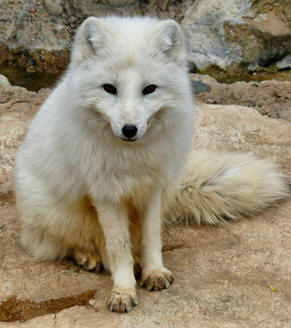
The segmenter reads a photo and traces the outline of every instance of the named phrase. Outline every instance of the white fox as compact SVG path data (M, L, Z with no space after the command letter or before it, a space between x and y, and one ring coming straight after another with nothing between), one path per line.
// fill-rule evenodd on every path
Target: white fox
M105 268L111 272L114 284L112 292L107 304L111 311L128 312L137 304L136 283L133 267L139 261L141 268L141 284L149 290L158 290L169 287L173 280L173 274L163 266L161 250L161 217L170 219L184 217L201 223L216 224L228 217L233 218L254 214L286 196L288 192L284 176L276 168L274 164L266 160L258 160L249 155L220 155L203 152L189 152L193 131L194 106L187 70L186 53L183 34L178 24L171 20L160 21L152 18L120 18L116 17L98 18L91 17L86 20L77 31L69 67L63 78L39 110L29 127L26 136L17 153L15 167L15 181L16 199L22 225L21 242L31 255L40 260L52 260L66 256L73 256L77 263L89 270L96 268L102 262Z

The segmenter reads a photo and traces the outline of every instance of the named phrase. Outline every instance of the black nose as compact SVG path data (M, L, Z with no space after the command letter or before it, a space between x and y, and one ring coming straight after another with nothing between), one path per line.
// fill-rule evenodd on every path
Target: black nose
M138 130L136 126L134 125L129 125L127 124L123 126L122 131L123 135L127 138L131 138L135 136L136 135Z

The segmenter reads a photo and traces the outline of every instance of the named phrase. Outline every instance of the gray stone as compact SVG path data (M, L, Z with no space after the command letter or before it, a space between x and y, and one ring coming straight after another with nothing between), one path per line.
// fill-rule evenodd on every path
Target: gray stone
M193 80L191 80L191 86L194 93L196 94L204 92L210 92L211 90L211 89L209 85L199 81Z
M281 60L276 63L276 65L278 69L282 69L291 68L291 55L289 55L285 57Z
M271 3L267 1L239 0L197 0L188 8L182 21L182 25L184 29L189 50L189 60L193 62L200 72L213 72L214 75L219 73L216 71L220 69L220 74L234 77L237 76L252 79L251 72L257 71L272 72L277 69L274 60L288 55L291 51L291 28L288 22L291 14L291 2L283 0L276 0Z
M0 74L0 86L3 87L9 87L11 86L9 81L5 76Z
M226 69L228 67L234 62L240 62L242 57L239 47L233 46L229 49L226 42L224 27L224 22L229 22L234 25L243 22L242 17L247 13L251 6L251 2L247 0L211 0L205 1L201 0L197 0L186 12L182 23L189 49L189 59L196 65L199 70L203 70L210 66L215 65L222 69Z

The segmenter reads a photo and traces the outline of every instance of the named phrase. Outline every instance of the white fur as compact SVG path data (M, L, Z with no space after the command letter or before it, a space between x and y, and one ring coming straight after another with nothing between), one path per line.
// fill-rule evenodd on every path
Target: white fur
M176 22L151 19L109 17L100 19L88 18L78 30L73 48L71 64L63 79L37 113L17 154L15 173L17 203L22 221L22 242L32 255L40 259L52 259L74 253L90 254L99 252L105 267L111 271L114 282L113 296L109 302L110 309L118 311L129 311L136 300L131 290L135 285L129 228L128 209L126 204L130 203L140 215L142 238L133 244L141 243L140 252L138 245L133 245L140 254L144 280L154 288L167 287L172 279L170 272L163 267L161 252L160 227L161 215L161 193L181 171L191 142L193 114L194 110L186 66L183 34ZM137 140L131 143L121 140L122 128L127 123L138 127ZM119 90L117 95L106 93L103 84L113 84ZM151 84L158 85L153 94L143 95L143 88Z
M228 219L238 219L245 216L255 215L261 212L266 208L277 203L289 195L288 184L286 176L280 172L275 163L269 160L256 158L251 154L219 154L202 151L192 151L187 160L185 173L179 183L174 189L172 193L164 193L164 215L169 221L186 220L186 222L195 222L199 224L217 224L225 222Z
M108 305L112 311L124 312L129 311L137 304L133 264L139 257L142 268L142 282L148 290L167 288L173 280L171 272L163 266L161 251L161 201L164 214L169 217L194 216L203 208L201 216L205 218L218 218L222 212L234 216L240 212L239 203L234 214L227 209L219 211L224 199L218 199L212 206L209 198L209 210L204 205L204 191L217 183L227 184L231 195L237 175L243 179L254 178L246 174L241 176L239 167L215 179L216 169L203 172L205 155L201 155L202 163L191 157L185 181L179 180L192 139L194 107L187 73L184 40L180 27L172 20L162 21L149 18L88 18L78 30L73 47L71 63L63 79L48 98L34 118L16 156L15 173L16 198L22 225L21 241L30 254L42 260L50 260L70 255L83 262L87 257L91 262L86 266L91 269L98 253L105 267L112 272L114 286ZM278 187L274 193L266 191L272 179L263 186L265 193L258 193L259 197L266 193L271 196L260 201L265 207L284 194L285 186L281 177L277 174L275 183ZM131 143L122 140L122 128L127 123L138 127L137 140ZM157 89L151 94L143 95L142 89L149 84L157 84ZM117 89L117 95L106 93L103 84L113 84ZM199 181L200 170L207 186ZM191 201L193 188L199 189ZM252 213L252 208L244 208L245 213ZM174 192L169 194L170 186L175 185ZM214 219L203 219L210 224ZM257 185L249 183L250 188Z

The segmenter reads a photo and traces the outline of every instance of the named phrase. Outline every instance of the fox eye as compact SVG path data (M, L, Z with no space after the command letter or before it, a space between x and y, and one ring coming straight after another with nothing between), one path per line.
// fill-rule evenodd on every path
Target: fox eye
M117 95L117 90L115 86L111 84L105 84L104 83L103 88L107 93L114 95Z
M143 92L142 90L143 95L151 94L152 93L156 90L157 86L153 84L146 86L143 90Z

